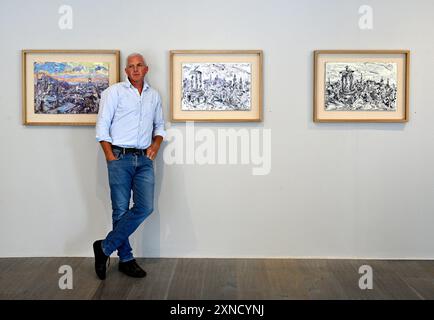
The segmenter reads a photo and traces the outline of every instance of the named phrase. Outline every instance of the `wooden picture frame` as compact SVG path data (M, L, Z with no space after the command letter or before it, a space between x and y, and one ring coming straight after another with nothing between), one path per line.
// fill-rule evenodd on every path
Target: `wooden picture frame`
M22 50L22 89L23 125L95 125L98 111L101 92L110 85L119 82L120 50Z
M263 93L262 70L262 50L171 50L170 55L170 88L171 122L195 121L200 122L262 122L262 97Z
M409 118L409 92L410 50L316 50L314 54L314 83L313 106L313 122L407 122Z

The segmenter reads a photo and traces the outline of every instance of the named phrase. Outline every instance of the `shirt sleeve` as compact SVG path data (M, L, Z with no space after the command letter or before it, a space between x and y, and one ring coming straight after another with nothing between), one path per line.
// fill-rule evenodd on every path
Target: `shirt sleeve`
M163 140L166 136L166 133L164 124L164 120L162 110L161 96L157 95L157 104L154 117L153 124L153 137L154 137L158 135L163 137Z
M96 128L96 139L98 142L105 141L112 143L112 139L110 135L110 128L113 118L117 101L116 100L116 96L113 89L109 88L102 92L101 97L97 119Z

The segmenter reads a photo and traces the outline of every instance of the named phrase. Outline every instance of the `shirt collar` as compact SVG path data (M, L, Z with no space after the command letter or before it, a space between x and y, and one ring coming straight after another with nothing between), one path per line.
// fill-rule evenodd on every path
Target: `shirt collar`
M124 86L128 88L134 88L132 89L136 88L130 83L132 82L130 82L128 77L126 77L125 81L123 83ZM143 91L144 91L148 89L149 87L148 83L147 83L145 79L144 83L142 92Z

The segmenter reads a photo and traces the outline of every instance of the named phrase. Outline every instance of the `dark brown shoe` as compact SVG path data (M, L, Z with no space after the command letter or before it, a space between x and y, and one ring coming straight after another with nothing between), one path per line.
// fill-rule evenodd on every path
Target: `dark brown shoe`
M120 262L119 265L119 271L131 277L138 278L142 278L146 276L146 271L141 268L137 263L135 259L125 262Z

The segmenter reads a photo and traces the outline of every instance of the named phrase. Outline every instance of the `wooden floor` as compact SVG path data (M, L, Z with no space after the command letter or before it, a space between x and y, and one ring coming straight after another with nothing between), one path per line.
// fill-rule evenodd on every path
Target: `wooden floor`
M434 261L322 260L264 259L137 259L148 274L147 278L139 279L130 278L117 271L117 259L112 258L106 281L97 280L93 267L93 258L1 258L0 263L0 299L434 299ZM358 285L361 276L358 272L360 265L370 265L373 270L373 290L361 290ZM70 265L73 271L73 290L61 290L58 283L61 276L58 272L61 265Z

